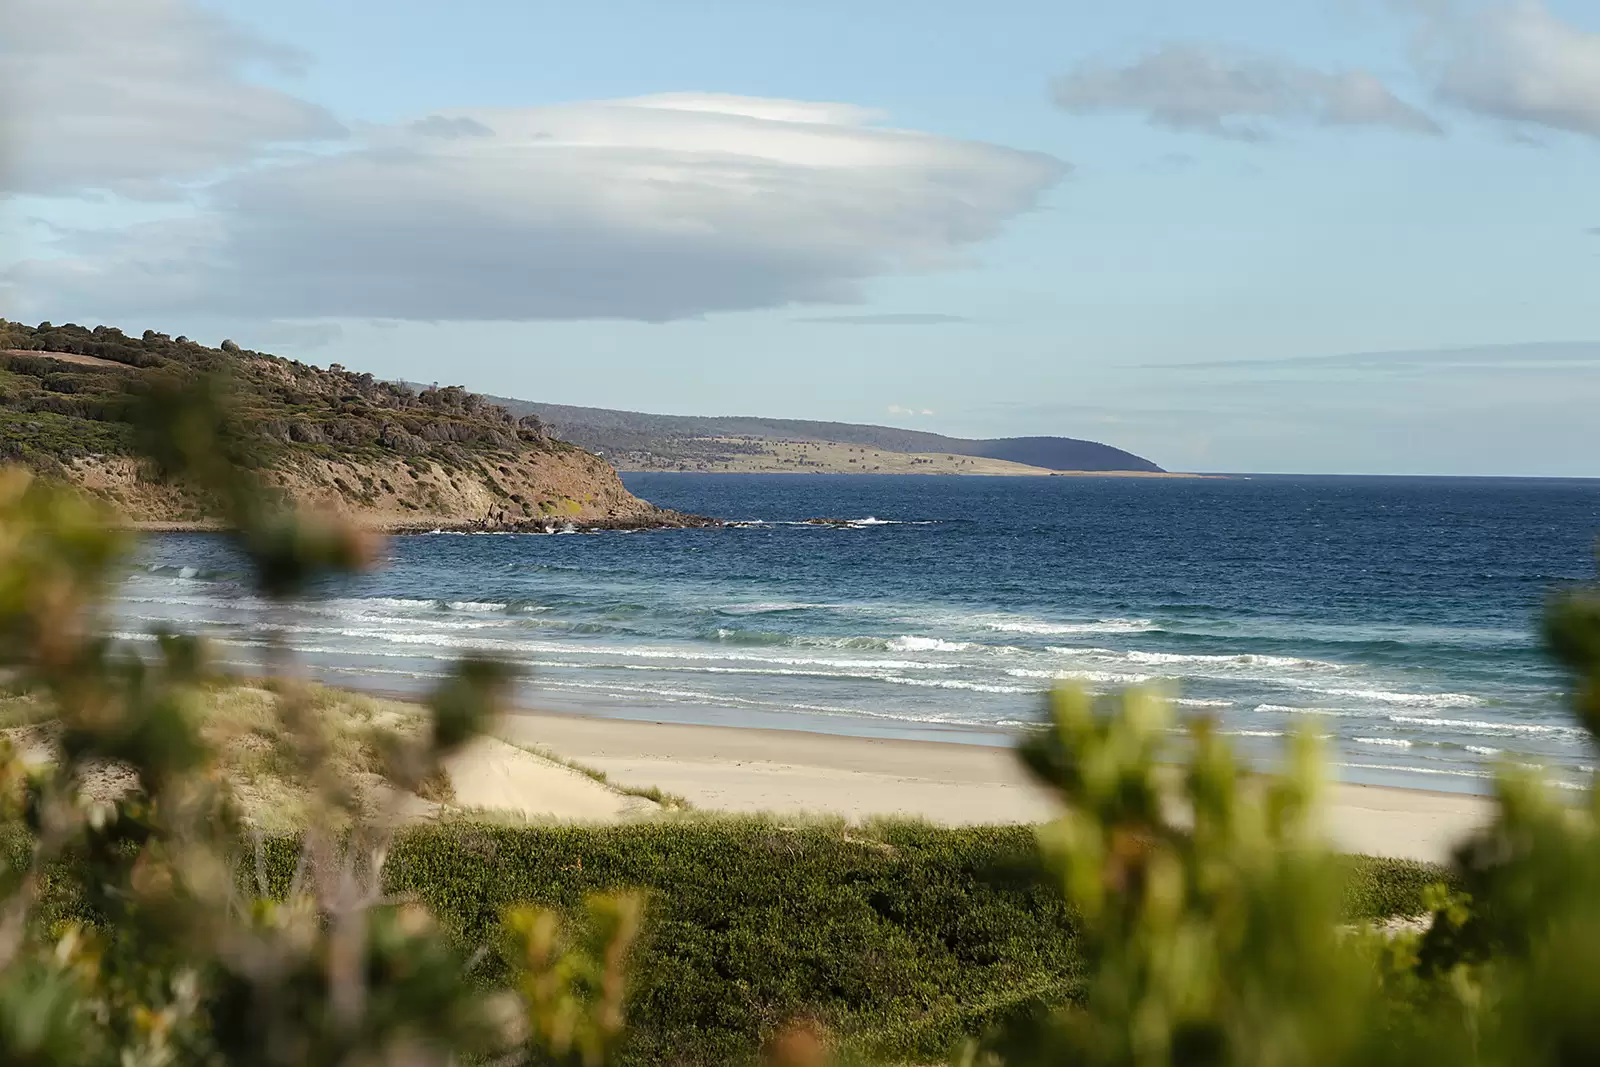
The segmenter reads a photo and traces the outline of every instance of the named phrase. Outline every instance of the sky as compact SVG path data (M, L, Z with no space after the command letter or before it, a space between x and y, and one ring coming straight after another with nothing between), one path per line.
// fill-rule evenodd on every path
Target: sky
M523 399L682 414L735 414L871 422L969 436L1065 435L1104 441L1182 471L1600 476L1600 4L1588 0L1080 0L718 2L458 0L0 0L0 317L157 331Z

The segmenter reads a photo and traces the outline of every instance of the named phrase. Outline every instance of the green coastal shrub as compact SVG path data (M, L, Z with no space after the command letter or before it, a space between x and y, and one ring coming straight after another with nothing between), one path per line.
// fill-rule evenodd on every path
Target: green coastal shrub
M64 463L85 454L136 455L139 451L132 429L139 409L127 396L162 378L200 379L215 374L229 375L233 385L232 408L257 437L257 460L268 467L284 467L309 458L357 461L386 458L397 452L460 465L465 457L505 457L554 447L537 417L518 417L480 396L456 387L416 389L334 366L324 370L295 361L243 349L229 340L214 348L151 331L134 338L113 327L41 324L35 328L0 319L0 447L11 449L6 457L49 472L46 459ZM47 354L88 358L91 362L64 362Z
M1294 740L1288 772L1259 786L1244 781L1232 753L1203 720L1193 724L1177 813L1157 762L1166 754L1167 705L1135 693L1113 709L1065 691L1052 698L1052 726L1024 747L1024 759L1063 800L1065 815L1039 832L1048 865L1083 922L1087 994L1084 1001L1010 1023L966 1048L968 1063L1123 1065L1209 1064L1257 1067L1379 1064L1500 1066L1600 1064L1600 789L1563 797L1525 768L1503 767L1496 783L1497 818L1457 848L1448 883L1431 886L1355 872L1356 909L1378 914L1407 897L1426 902L1433 916L1425 931L1392 936L1340 926L1340 866L1311 828L1319 767L1310 733ZM1573 673L1576 716L1592 730L1600 723L1600 586L1558 592L1546 616L1549 648Z
M470 957L422 907L386 896L381 883L392 821L370 819L328 757L332 743L309 694L269 635L284 768L312 800L287 885L269 894L267 858L244 824L200 727L213 674L200 641L164 632L149 646L110 641L109 599L125 563L130 538L100 504L16 467L0 472L0 668L9 684L54 712L50 723L0 742L0 1063L25 1067L356 1064L402 1067L513 1060L598 1066L611 1060L622 1033L623 966L637 928L638 903L628 895L588 901L586 936L572 938L548 909L509 910L502 935L507 980L498 992L468 980ZM294 511L254 475L232 395L215 380L177 375L150 379L138 403L137 438L150 461L215 507L253 569L255 592L269 602L291 600L320 576L367 566L375 545L336 518ZM436 777L442 757L472 738L496 712L509 672L492 661L465 659L441 681L429 700L429 729L388 741L384 771L397 797ZM256 875L253 891L239 889L245 870Z

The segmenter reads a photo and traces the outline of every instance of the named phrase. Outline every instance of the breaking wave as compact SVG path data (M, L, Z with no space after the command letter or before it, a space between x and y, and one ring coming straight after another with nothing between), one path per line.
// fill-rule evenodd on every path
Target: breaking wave
M991 620L984 623L987 628L995 631L1042 635L1103 633L1108 634L1124 634L1149 632L1160 629L1153 620L1134 618L1112 618L1092 621L1074 622L1052 622L1036 620Z

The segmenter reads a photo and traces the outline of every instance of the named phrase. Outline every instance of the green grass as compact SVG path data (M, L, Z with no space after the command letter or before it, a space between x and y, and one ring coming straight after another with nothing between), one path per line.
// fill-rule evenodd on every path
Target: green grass
M1414 916L1427 912L1421 900L1428 885L1449 881L1450 875L1445 867L1408 860L1360 856L1347 857L1349 872L1345 890L1345 913L1351 921L1378 920L1400 916Z
M497 945L500 916L513 904L536 903L576 915L587 893L642 887L648 898L646 933L633 958L628 1064L719 1064L747 1062L775 1029L800 1017L822 1022L853 1052L891 1062L940 1062L957 1041L1043 1002L1060 1003L1078 995L1083 972L1076 925L1057 891L1043 879L1030 827L952 829L887 821L865 829L825 822L788 825L767 820L695 818L608 827L497 827L459 823L413 829L396 841L386 868L387 889L425 903L469 950ZM1352 921L1418 913L1422 887L1445 876L1442 869L1400 861L1354 857L1346 911ZM293 842L279 841L271 851L274 883L283 887L292 866ZM495 983L503 973L492 952L478 974Z

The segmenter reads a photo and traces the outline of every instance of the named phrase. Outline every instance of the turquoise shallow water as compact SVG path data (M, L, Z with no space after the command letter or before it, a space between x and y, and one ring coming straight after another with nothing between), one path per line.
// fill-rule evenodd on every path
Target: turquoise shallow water
M1600 524L1600 481L1260 477L1196 481L847 476L629 475L631 489L662 505L745 521L735 529L562 536L428 535L392 539L383 571L332 586L279 621L310 665L335 681L394 690L420 686L463 650L482 647L530 668L529 700L603 715L1002 742L1011 726L1037 716L1043 691L1060 679L1100 690L1157 683L1177 697L1183 714L1212 714L1252 757L1270 760L1286 730L1310 721L1330 735L1330 755L1345 779L1471 791L1485 789L1495 760L1543 763L1574 785L1590 773L1595 753L1562 708L1561 679L1532 636L1541 602L1552 585L1593 575L1593 541ZM152 539L121 603L127 633L174 620L217 636L231 661L251 666L262 608L238 589L238 567L221 538L174 534ZM857 520L842 529L797 524L816 515Z

